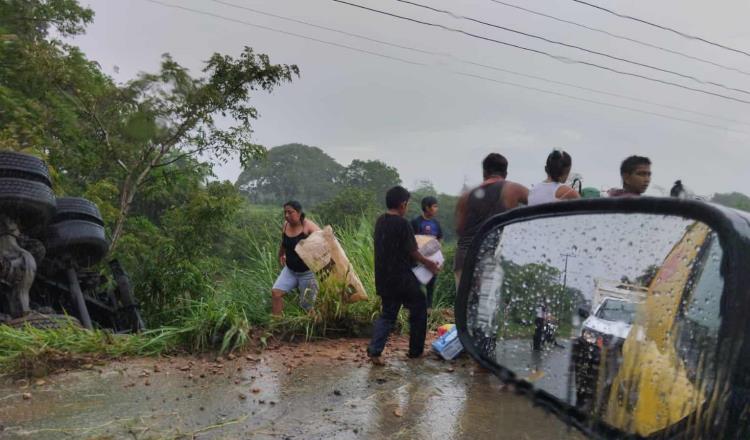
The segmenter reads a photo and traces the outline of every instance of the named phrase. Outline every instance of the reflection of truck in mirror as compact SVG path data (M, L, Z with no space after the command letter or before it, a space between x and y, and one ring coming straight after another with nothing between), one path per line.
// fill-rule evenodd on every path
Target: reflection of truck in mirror
M585 319L581 326L581 331L574 343L574 363L576 379L577 406L584 406L592 399L598 376L598 368L602 348L606 346L610 354L618 355L625 340L630 332L638 305L646 299L647 288L640 286L614 281L596 279L591 302L591 313L587 310L579 309L579 314Z
M703 377L702 372L713 365L713 353L707 349L715 344L720 320L717 301L723 286L719 268L721 249L709 226L697 222L691 225L665 258L653 276L648 276L648 289L640 302L629 302L637 311L631 314L630 325L617 324L622 332L618 338L607 340L594 332L593 320L586 322L581 336L574 341L573 356L575 370L577 406L601 418L607 425L643 436L655 435L693 414L697 413L712 391L714 380L712 376ZM620 312L629 307L624 299L606 298L594 311L598 320L602 310L608 311L610 301L620 301ZM623 313L619 318L623 319L628 316Z

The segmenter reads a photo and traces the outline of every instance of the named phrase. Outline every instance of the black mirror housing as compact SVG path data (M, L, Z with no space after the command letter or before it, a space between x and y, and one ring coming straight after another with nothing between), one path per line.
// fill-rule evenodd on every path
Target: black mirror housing
M718 409L710 414L692 416L711 420L698 420L703 429L717 429L710 433L710 438L750 438L750 426L742 421L742 413L750 408L750 376L745 373L750 367L750 336L750 322L747 318L750 313L750 272L745 269L750 266L750 218L747 214L713 204L683 199L642 197L638 198L611 198L577 200L515 209L486 220L467 253L455 305L456 323L460 340L468 353L483 366L508 383L514 384L516 389L592 438L635 438L652 437L620 430L606 419L592 417L592 409L578 407L562 400L556 395L538 386L516 370L485 355L480 348L489 342L476 340L466 326L472 285L480 278L475 274L482 247L492 232L503 231L506 226L543 219L553 221L557 217L564 217L609 214L639 214L680 218L705 224L720 243L721 257L716 266L722 277L720 308L721 323L717 331L715 371L716 378L723 382L721 389L728 390L719 399ZM679 437L696 425L696 418L685 418L659 434L672 438L670 433ZM534 315L520 317L506 317L509 326L533 328ZM565 307L576 311L577 317L586 320L597 305L592 304L590 309L573 301ZM636 295L648 296L646 289L623 282ZM536 321L546 323L544 307L537 305ZM643 287L653 282L653 277L644 277ZM595 340L598 333L589 332L586 336ZM560 280L568 276L566 262L566 274L558 273ZM541 334L546 325L539 324L537 329ZM555 323L565 328L564 321ZM739 405L730 402L744 402Z

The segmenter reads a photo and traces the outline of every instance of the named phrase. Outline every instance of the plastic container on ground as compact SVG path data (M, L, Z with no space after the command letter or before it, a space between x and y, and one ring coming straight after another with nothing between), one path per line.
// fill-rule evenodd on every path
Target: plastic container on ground
M454 327L449 331L447 332L432 343L432 349L445 360L450 360L454 359L463 351L463 347L458 337L457 329Z

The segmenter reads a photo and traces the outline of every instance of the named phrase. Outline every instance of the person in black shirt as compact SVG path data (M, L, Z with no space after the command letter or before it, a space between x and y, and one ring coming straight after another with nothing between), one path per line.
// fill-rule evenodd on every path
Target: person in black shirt
M399 311L402 306L409 310L410 337L408 356L412 358L418 357L423 353L427 325L426 302L418 281L412 270L417 262L422 264L434 273L439 271L438 265L421 255L418 251L413 229L404 217L407 210L410 194L404 187L397 186L390 189L386 195L387 212L381 215L377 220L374 233L374 259L376 292L381 297L382 307L382 314L374 323L373 335L366 352L375 364L382 365L381 354L385 346L388 336L394 325Z
M282 270L272 288L272 314L277 317L283 313L284 305L284 295L296 287L300 292L300 306L306 311L311 312L318 292L318 287L315 276L295 251L295 246L302 240L306 238L312 233L321 229L313 222L306 219L300 203L296 201L288 201L284 206L284 216L285 220L282 232L282 238L279 250L279 260Z

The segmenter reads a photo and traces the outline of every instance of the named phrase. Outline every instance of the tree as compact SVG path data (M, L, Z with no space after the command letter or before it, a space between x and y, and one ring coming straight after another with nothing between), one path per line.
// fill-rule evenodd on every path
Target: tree
M373 193L377 196L384 197L386 191L392 187L401 184L401 178L396 168L389 166L383 162L378 160L363 161L354 159L343 171L339 179L339 183L344 186L357 188L369 191Z
M337 178L344 168L319 148L300 144L288 144L271 148L265 157L254 160L247 164L236 182L236 187L253 203L280 205L291 199L299 200L305 206L314 206L332 198L340 188L337 184Z
M356 224L363 218L374 218L383 208L378 204L374 195L371 191L363 190L358 188L350 187L342 190L332 199L319 205L315 209L315 213L319 216L320 220L323 224L329 224L335 227Z
M532 263L521 265L503 259L502 265L505 275L503 281L503 300L505 309L507 313L506 319L512 322L527 325L533 323L536 309L538 305L544 303L555 316L563 323L568 323L574 300L580 301L578 290L563 287L560 281L560 270L549 265L538 263Z
M65 147L81 149L89 145L90 128L80 120L81 115L76 104L67 97L76 92L81 100L88 102L104 90L114 86L106 76L102 75L97 65L87 60L78 49L49 36L52 29L54 35L71 36L81 33L86 25L92 20L93 12L71 0L7 0L0 3L0 148L26 151L45 157L51 151Z
M159 74L144 74L118 91L120 99L105 108L107 118L96 117L97 109L91 110L95 120L100 122L101 139L114 160L121 164L125 172L120 191L119 211L112 235L112 249L116 245L136 194L147 178L154 170L174 163L184 158L198 156L224 162L238 155L241 164L246 164L265 153L264 147L251 142L251 120L257 119L257 110L247 104L252 92L256 90L272 91L274 87L291 80L299 72L296 66L272 65L267 55L255 54L251 48L246 47L238 58L219 54L212 55L203 69L204 77L196 78L165 53ZM228 118L235 124L225 130L216 124L217 115ZM112 112L119 113L122 117L114 119Z
M711 201L725 206L746 211L750 211L750 197L742 193L736 192L728 193L721 194L719 193L715 194Z
M200 77L194 77L167 54L163 56L160 72L143 75L119 88L76 48L49 37L51 27L62 35L74 35L81 32L94 16L91 10L80 7L76 0L7 0L0 5L0 95L0 147L32 150L50 159L64 193L70 188L82 192L91 185L104 185L117 188L111 247L116 247L136 196L156 170L168 167L186 158L199 156L207 160L225 161L238 156L243 165L265 153L264 148L251 141L251 121L257 118L257 110L248 104L251 94L260 90L269 92L299 73L297 66L271 64L267 55L257 54L247 46L238 58L214 53L207 61ZM221 124L216 123L216 117L224 118Z
M652 264L643 270L642 274L635 278L635 284L645 287L651 286L650 285L657 273L661 267L658 265Z

